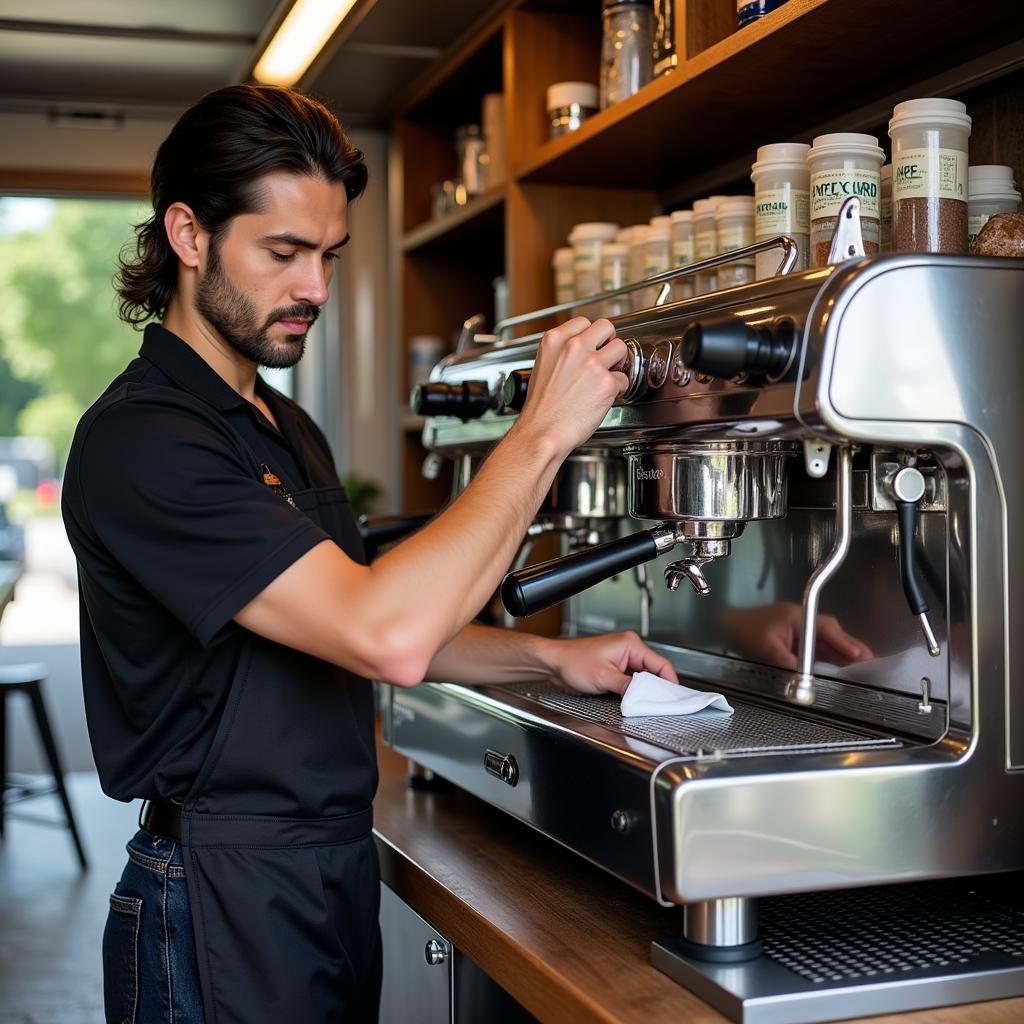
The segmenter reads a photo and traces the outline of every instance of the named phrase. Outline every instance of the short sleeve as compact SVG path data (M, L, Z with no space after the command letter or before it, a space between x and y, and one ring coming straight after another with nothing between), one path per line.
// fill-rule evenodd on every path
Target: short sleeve
M233 616L297 559L330 536L320 527L261 481L255 459L213 416L174 397L142 396L110 404L95 417L81 441L77 468L81 510L92 533L110 556L203 644L208 645Z

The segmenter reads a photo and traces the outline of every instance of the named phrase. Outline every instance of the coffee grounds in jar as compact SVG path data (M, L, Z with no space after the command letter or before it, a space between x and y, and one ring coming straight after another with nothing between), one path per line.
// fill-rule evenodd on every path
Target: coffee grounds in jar
M900 199L894 204L893 243L893 252L924 252L954 254L964 254L968 252L968 204L959 200L944 198L913 197Z

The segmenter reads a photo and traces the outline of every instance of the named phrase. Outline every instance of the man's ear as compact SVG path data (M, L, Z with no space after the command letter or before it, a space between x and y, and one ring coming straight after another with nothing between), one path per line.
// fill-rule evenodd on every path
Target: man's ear
M185 267L198 268L204 264L209 235L202 227L189 206L180 202L175 202L168 207L164 217L164 225L169 243Z

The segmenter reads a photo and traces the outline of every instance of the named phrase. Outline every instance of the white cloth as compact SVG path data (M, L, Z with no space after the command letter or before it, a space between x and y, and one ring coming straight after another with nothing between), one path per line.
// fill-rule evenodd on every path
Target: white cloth
M659 677L649 672L636 672L624 693L621 702L621 714L625 717L648 717L692 714L708 709L732 715L734 710L722 694L696 690Z

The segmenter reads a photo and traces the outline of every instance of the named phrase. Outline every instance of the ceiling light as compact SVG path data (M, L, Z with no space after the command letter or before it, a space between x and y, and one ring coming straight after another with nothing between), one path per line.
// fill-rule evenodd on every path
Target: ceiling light
M357 0L296 0L258 61L253 71L253 78L262 83L289 86L297 82L354 6Z

